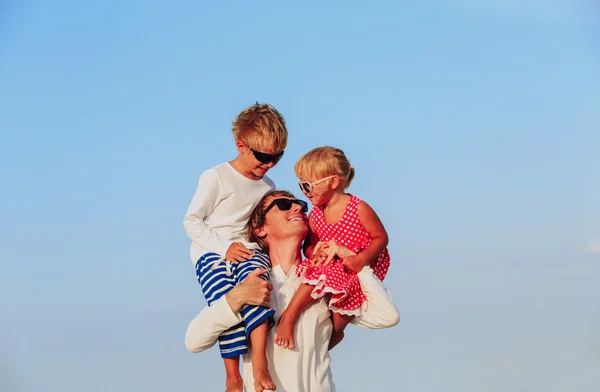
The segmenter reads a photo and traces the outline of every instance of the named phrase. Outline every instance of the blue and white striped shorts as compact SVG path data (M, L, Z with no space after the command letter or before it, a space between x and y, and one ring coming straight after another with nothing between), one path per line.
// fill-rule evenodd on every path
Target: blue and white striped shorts
M260 277L268 281L271 267L270 261L267 255L256 250L251 259L237 263L231 263L226 261L219 255L215 253L208 253L203 255L196 264L196 275L209 306L239 284L253 271L257 269L263 269L270 271ZM241 311L243 321L222 333L218 339L222 358L229 358L248 352L247 338L252 330L265 321L269 319L269 326L273 322L272 317L276 311L272 309L260 306L245 305Z

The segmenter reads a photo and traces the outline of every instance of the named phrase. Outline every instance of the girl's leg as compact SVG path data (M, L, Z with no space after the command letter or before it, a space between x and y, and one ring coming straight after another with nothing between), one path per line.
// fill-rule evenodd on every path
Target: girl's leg
M283 311L277 328L277 333L275 339L275 343L278 345L291 350L295 348L293 336L295 323L301 312L305 310L308 306L314 302L311 294L313 290L313 286L306 284L301 284L293 296L287 308Z
M243 392L243 380L240 373L239 369L239 365L240 355L237 356L223 359L224 361L226 373L226 392Z
M340 343L344 337L344 331L347 325L353 320L354 316L344 315L333 311L332 317L333 323L333 330L332 334L328 348L329 350L333 349L336 345Z
M255 390L259 391L266 390L275 390L276 386L271 377L268 368L268 362L266 358L266 346L268 327L268 320L264 320L261 324L254 328L250 333L252 364Z

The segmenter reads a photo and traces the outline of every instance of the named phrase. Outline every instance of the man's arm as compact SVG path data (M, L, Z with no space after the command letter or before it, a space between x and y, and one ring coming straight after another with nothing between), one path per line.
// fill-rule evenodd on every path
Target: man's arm
M239 311L245 304L265 306L270 306L270 292L274 286L259 277L267 271L264 270L255 270L250 273L239 286L235 287L224 296L213 303L210 307L206 306L190 323L186 332L185 339L185 346L188 351L195 353L205 351L214 345L221 334L228 329L242 321Z
M375 276L370 267L366 266L358 274L362 291L363 291L367 298L367 305L366 309L361 316L357 317L351 322L357 326L365 328L378 329L389 328L398 324L400 320L400 315L395 305L389 292L384 286L382 282Z
M212 347L217 341L219 336L228 329L241 322L242 320L241 316L231 308L225 296L214 302L212 306L205 306L202 310L190 323L186 332L185 339L185 347L190 352L196 353L204 351Z
M220 180L216 172L212 170L206 170L200 177L197 189L189 206L183 221L185 231L192 241L211 251L223 256L225 255L230 245L228 239L220 237L215 230L207 226L204 221L207 216L212 213L214 209L222 198L222 192Z

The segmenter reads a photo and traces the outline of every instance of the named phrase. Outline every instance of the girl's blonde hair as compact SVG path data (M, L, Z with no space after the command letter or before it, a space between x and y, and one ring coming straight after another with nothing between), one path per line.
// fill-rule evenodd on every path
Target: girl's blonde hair
M338 175L344 184L344 189L347 189L355 176L355 171L350 162L342 150L331 146L324 146L313 149L302 156L297 162L294 169L297 177L302 180L308 180L315 181L331 175Z

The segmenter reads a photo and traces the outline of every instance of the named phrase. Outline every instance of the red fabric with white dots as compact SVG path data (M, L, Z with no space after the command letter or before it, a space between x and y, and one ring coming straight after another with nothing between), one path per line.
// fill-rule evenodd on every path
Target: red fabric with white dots
M315 286L311 296L318 298L331 292L330 308L334 311L344 314L356 315L360 314L360 309L366 299L361 289L357 275L345 269L340 259L336 258L326 266L313 267L309 260L305 260L299 265L298 272L305 283ZM329 224L325 219L322 207L313 208L310 215L313 221L316 233L321 241L325 242L332 240L358 253L367 247L371 241L371 237L361 223L358 214L358 205L362 200L352 195L340 221L334 224ZM383 281L390 266L390 257L387 247L380 254L377 259L369 264L377 278Z

